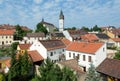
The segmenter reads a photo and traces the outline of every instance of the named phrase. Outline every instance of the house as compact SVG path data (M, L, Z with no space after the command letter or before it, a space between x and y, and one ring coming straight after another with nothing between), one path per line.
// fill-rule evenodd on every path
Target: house
M99 34L95 34L101 43L102 42L108 42L110 38L107 34L101 33L97 33Z
M14 41L14 35L13 37L14 33L14 30L0 30L0 46L3 46L1 47L6 46L7 46L11 45Z
M28 43L32 44L34 41L39 40L45 40L46 38L44 33L43 32L40 32L36 33L27 33L27 34L24 38L23 36L24 43Z
M112 38L111 41L111 43L113 43L115 47L120 47L120 38Z
M7 73L9 70L10 66L10 62L11 58L9 57L2 57L4 58L0 58L0 72L2 72Z
M37 50L41 55L44 59L50 58L51 60L55 62L60 60L60 56L63 55L64 55L65 51L65 44L60 40L42 40L34 42L30 48L30 50Z
M110 28L103 31L103 32L109 36L111 38L119 38L120 36L120 28Z
M71 42L71 41L65 38L60 40L66 45L66 48Z
M30 46L33 44L19 44L17 47L17 51L20 53L25 53L25 51L29 51L30 50Z
M96 68L97 72L99 72L103 77L104 81L120 81L120 60L112 59L107 58Z
M50 33L50 38L53 39L61 39L65 38L64 34L61 32L53 32L55 33Z
M92 42L98 42L99 40L99 38L94 34L89 34L91 33L83 35L80 36L81 40L81 41Z
M47 30L48 32L52 32L57 28L52 24L44 21L44 20L43 18L42 21L39 23L43 24L43 25Z
M75 41L77 42L73 42L69 44L66 48L66 60L74 59L78 59L78 64L83 67L84 71L87 71L90 66L90 63L93 63L96 68L106 57L106 43L99 43L101 42L97 43L79 42Z
M81 39L80 36L86 34L87 34L87 32L83 30L66 30L64 31L63 32L64 36L69 40L72 41L76 40L80 40Z

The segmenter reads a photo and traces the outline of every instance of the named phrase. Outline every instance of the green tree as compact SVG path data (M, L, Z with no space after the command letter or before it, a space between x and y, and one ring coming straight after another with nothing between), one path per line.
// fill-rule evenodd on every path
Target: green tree
M26 50L21 59L19 57L20 61L19 59L21 66L21 75L24 75L22 76L29 74L29 72L31 68L31 63L27 52Z
M36 27L37 29L36 28L35 32L42 32L46 35L48 33L47 29L42 25L44 24L38 23Z
M6 81L5 78L5 76L4 75L0 73L0 81Z
M82 26L84 27L80 28L88 32L89 31L90 31L88 27Z
M17 50L17 45L18 47L19 42L14 42L14 44L13 42L11 46L12 50Z
M116 59L120 60L120 50L119 48L115 54L114 59Z
M101 78L99 73L97 73L93 64L91 62L90 67L88 70L85 81L102 81L102 78Z
M60 67L52 62L51 61L50 59L46 59L44 63L39 67L40 74L41 76L40 75L40 80L38 81L77 81L76 77L73 72L74 71L72 71L68 68L64 67L66 68L60 69Z
M96 24L92 29L92 31L101 31L101 27L100 29Z

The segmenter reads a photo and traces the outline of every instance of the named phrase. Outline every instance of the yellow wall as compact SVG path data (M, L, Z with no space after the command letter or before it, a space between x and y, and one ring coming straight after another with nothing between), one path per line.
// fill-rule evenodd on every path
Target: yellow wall
M109 31L107 31L106 34L111 38L115 38L115 35Z

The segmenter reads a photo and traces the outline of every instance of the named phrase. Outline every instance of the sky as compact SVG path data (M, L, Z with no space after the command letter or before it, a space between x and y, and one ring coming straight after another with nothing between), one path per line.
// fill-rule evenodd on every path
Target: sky
M53 24L57 27L59 27L59 18L60 10L62 10L65 18L64 20L65 28L70 27L75 27L80 28L83 26L89 27L93 27L94 25L98 25L99 27L108 26L113 26L120 27L120 0L0 0L0 24L8 24L13 25L20 24L18 25L26 26L32 29L33 29L36 27L37 23L41 22L41 21L43 17L45 21Z

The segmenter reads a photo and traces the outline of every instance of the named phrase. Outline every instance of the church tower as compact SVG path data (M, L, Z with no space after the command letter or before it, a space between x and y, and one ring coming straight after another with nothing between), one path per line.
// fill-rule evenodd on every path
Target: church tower
M64 16L62 10L61 11L59 17L59 32L62 32L64 29Z

